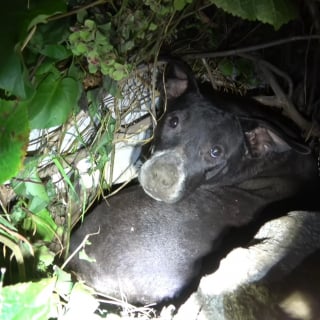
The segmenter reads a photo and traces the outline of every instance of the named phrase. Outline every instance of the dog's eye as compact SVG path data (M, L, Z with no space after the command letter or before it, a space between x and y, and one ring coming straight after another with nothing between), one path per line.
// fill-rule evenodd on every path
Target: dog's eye
M179 118L176 116L174 116L170 118L168 123L170 127L174 129L175 128L176 128L179 123Z
M223 152L223 148L221 146L217 145L213 146L210 150L210 156L213 158L217 158L221 156L222 156Z

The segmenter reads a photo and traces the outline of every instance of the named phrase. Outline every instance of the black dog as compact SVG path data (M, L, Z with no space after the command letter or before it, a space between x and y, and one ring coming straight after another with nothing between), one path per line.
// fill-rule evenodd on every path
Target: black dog
M118 297L123 293L129 301L143 303L159 302L176 297L198 273L201 259L217 247L223 231L232 226L243 226L261 214L266 206L294 196L310 188L317 174L316 164L307 147L300 143L290 128L272 112L247 101L235 100L215 95L205 96L200 93L195 81L181 63L169 67L164 93L167 103L167 111L159 123L156 130L153 155L142 167L139 179L142 186L133 186L111 198L108 206L105 202L97 206L85 220L82 226L74 232L71 242L71 250L75 249L87 234L100 233L90 237L91 244L85 247L85 251L94 262L81 260L77 257L71 261L71 267L90 285L100 292Z

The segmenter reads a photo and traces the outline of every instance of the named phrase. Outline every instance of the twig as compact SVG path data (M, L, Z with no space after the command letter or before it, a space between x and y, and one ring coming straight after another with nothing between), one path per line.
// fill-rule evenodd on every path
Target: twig
M60 19L73 15L77 14L80 11L88 9L95 6L101 5L105 3L111 2L111 0L98 0L94 2L93 2L78 8L73 10L66 13L65 13L54 15L48 18L47 21L52 21Z
M255 51L271 47L278 46L283 44L297 41L316 40L320 40L320 35L313 35L309 36L294 36L289 38L283 39L278 40L263 44L246 47L242 48L223 51L217 52L200 52L190 53L182 56L183 59L187 59L208 58L214 58L221 57L238 55L243 53Z
M266 105L264 106L275 107L281 109L283 108L283 104L275 95L273 96L267 96L259 95L257 96L253 96L252 98L257 101L261 104Z
M205 58L202 58L201 60L207 72L211 85L213 89L217 90L217 86L213 78L211 70Z
M268 80L270 84L270 85L278 98L283 102L283 106L284 110L291 119L304 131L309 132L311 129L311 123L303 118L296 109L292 102L291 101L285 94L276 80L274 76L268 67L269 66L262 61L259 64L260 69Z
M104 3L111 2L111 0L97 0L97 1L65 13L57 14L47 18L46 21L47 22L58 20L70 16L77 14L80 10L85 10L92 7L104 4ZM43 21L40 22L34 25L28 34L25 40L24 40L20 50L22 52L25 48L33 36L36 30L38 24L41 24L45 22Z
M88 234L85 236L83 240L80 244L62 265L61 268L63 270L73 257L84 247L86 242L90 236L95 235L101 234L100 233L100 226L98 230L98 231L94 233Z
M306 3L307 6L309 10L311 17L312 15L312 20L314 25L317 32L318 34L320 31L320 26L319 11L318 6L314 0L307 0Z

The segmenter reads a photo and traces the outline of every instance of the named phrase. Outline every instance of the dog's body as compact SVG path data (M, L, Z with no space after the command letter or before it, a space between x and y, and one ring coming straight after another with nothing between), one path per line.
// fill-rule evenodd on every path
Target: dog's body
M222 98L218 103L211 97L201 95L192 77L179 66L173 66L172 73L167 79L166 90L168 101L167 111L158 125L154 142L154 151L151 157L142 167L139 179L142 186L133 186L111 198L108 205L104 202L96 206L80 228L73 233L70 250L75 249L87 234L100 233L89 238L91 244L85 247L86 254L96 262L91 262L74 258L70 266L90 285L101 292L119 297L123 293L129 301L143 303L161 302L178 296L181 292L199 272L201 259L220 245L221 235L230 227L239 227L247 224L258 216L265 214L266 208L276 203L281 203L280 208L286 209L281 202L311 189L317 174L315 162L305 146L298 142L290 128L284 128L277 118L262 111L255 112L240 105L236 101L228 102Z

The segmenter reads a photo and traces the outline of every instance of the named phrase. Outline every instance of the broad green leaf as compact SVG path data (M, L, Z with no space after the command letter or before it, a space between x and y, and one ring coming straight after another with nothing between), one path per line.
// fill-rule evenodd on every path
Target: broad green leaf
M15 49L16 45L19 40L22 30L24 30L24 23L26 12L26 2L18 0L11 0L0 3L2 4L0 23L1 46L0 55L0 88L6 90L10 93L24 99L27 95L26 80L24 76L24 68L19 54Z
M31 95L32 91L31 86L26 76L26 71L24 66L20 58L20 55L18 54L13 50L2 56L1 54L0 75L0 88L1 88L7 91L11 94L16 96L22 99L24 99Z
M35 75L36 73L36 76L46 75L50 73L56 74L58 78L58 76L59 72L55 65L56 61L54 61L51 59L46 59L37 69Z
M3 287L0 292L0 299L1 303L0 314L0 319L16 320L35 319L49 319L53 309L55 307L52 299L56 278L50 278L48 279L44 279L38 282L33 282L21 283L14 285Z
M10 101L0 100L0 184L16 175L21 167L24 157L29 138L29 132L27 112L23 106L14 101Z
M37 214L39 212L46 208L48 204L49 200L45 200L38 197L32 197L30 201L28 207L28 209L32 212Z
M31 212L36 213L44 209L48 204L50 200L48 196L47 191L38 174L36 167L31 167L33 160L30 164L30 162L25 164L25 168L22 173L19 174L19 178L17 182L13 181L12 185L16 194L23 197L31 200L28 208Z
M62 60L67 58L71 55L71 51L66 48L65 46L56 44L57 45L52 44L51 45L47 45L39 52L44 55L57 60Z
M32 129L47 128L63 124L67 119L73 109L77 104L80 94L80 84L72 78L63 78L57 79L54 75L49 75L39 86L35 95L26 103L28 107L29 113L30 125Z
M271 24L277 30L284 24L297 17L297 3L292 0L211 0L216 6L233 15L238 16L244 19L253 20L258 20L264 23Z
M30 197L36 197L48 203L49 202L49 198L46 191L45 187L39 177L37 172L34 172L32 176L31 176L28 178L32 181L26 181L25 184L26 191L26 195Z
M48 17L58 13L66 12L67 7L65 0L33 0L29 1L13 0L8 1L4 1L2 8L2 13L0 21L0 33L2 29L1 37L3 35L2 40L2 50L9 45L11 51L19 42L22 43L26 38L32 27L40 23L46 23ZM63 24L65 23L60 21L56 23Z
M44 49L46 45L55 45L63 43L66 41L70 33L69 28L68 20L59 20L53 21L45 24L41 24L37 26L36 31L33 35L27 47L37 55L40 51Z

